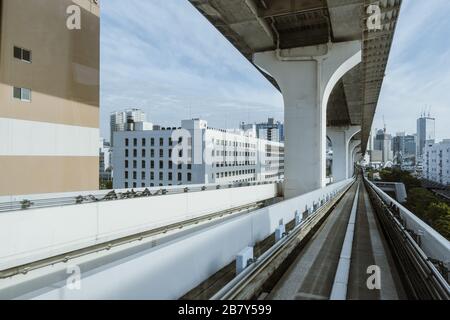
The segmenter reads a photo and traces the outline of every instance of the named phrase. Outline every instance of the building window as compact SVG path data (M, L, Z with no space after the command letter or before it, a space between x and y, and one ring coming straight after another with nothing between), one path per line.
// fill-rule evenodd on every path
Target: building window
M146 145L146 139L144 138L142 138L142 146L145 147Z
M129 167L129 163L128 160L125 160L125 168L128 168Z
M129 157L129 150L127 149L125 149L125 157Z
M155 144L155 139L153 138L151 138L151 146L154 146Z
M144 159L142 162L142 167L141 165L142 169L144 169L146 168L146 162Z
M188 182L191 182L192 180L192 175L193 174L189 173L188 172L187 177Z
M133 173L133 180L136 180L137 178L137 173L135 170Z
M125 182L125 188L128 188L129 187L128 182Z
M169 172L168 175L168 180L171 181L172 181L173 177L173 173L171 172Z
M154 169L155 165L155 161L154 163L153 159L150 163L151 169Z
M27 62L31 63L31 51L18 47L14 46L14 58Z
M135 137L133 140L133 144L136 148L137 144L137 140Z
M150 179L153 180L154 180L155 174L154 176L154 172L151 172L150 175Z
M137 149L134 149L133 152L133 157L137 157Z
M135 160L133 160L133 169L136 169L137 167L137 161Z
M142 157L146 157L146 150L144 149L142 149Z
M160 138L160 146L163 146L164 144L164 138Z
M178 173L178 181L181 182L182 180L182 173Z
M146 178L146 174L147 173L143 172L141 174L141 180L145 180Z
M129 140L127 137L125 140L125 146L127 146L128 148L129 144Z
M173 162L171 161L169 161L169 169L173 169Z
M162 169L164 168L164 163L165 162L161 161L159 163L159 168Z
M159 175L159 180L162 181L163 181L164 177L163 179L163 172L160 172Z
M154 158L155 154L155 150L153 149L151 149L151 158Z
M188 164L187 167L188 170L191 170L192 168L192 164Z
M164 150L162 149L160 149L159 153L159 157L162 158L164 157Z
M13 89L13 97L16 99L27 102L31 102L31 89L15 87Z

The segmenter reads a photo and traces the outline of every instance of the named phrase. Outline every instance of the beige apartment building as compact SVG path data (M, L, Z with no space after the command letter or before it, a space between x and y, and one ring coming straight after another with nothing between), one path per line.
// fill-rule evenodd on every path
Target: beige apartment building
M98 152L99 130L99 68L100 12L98 0L0 0L0 196L94 190L98 189L99 156ZM74 21L80 21L79 28L74 28Z

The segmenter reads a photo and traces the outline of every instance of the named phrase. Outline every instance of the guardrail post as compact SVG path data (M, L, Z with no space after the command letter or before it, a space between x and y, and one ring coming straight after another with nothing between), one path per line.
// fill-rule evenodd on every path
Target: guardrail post
M302 220L302 216L297 209L295 212L295 225L297 226L301 224Z
M253 262L254 256L253 247L249 246L250 247L247 247L237 254L236 261L236 274L240 274L243 271Z
M280 223L278 227L275 232L275 238L276 242L277 242L283 238L286 234L286 231L285 226L283 220L280 220Z
M450 283L450 261L446 261L444 264L445 268L447 272L446 276L443 277L448 281L446 282Z

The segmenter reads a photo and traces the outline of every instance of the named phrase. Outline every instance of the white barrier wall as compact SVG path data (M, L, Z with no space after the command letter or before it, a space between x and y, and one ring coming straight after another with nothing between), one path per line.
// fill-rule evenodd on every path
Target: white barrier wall
M198 192L193 192L124 200L110 201L69 206L34 209L0 213L0 270L6 269L90 246L102 243L177 222L273 198L277 196L277 184L267 184L254 186Z
M280 220L286 223L294 219L296 210L302 212L318 203L334 193L348 186L354 180L347 180L307 194L255 211L250 214L233 217L220 223L165 244L153 248L149 245L145 246L137 253L132 249L118 252L114 260L106 264L99 261L95 262L87 262L79 265L83 272L81 290L70 290L65 287L66 272L63 270L44 281L27 281L23 279L21 285L0 290L0 299L13 297L41 299L177 299L199 284L235 259L237 253L247 246L253 246L274 232L279 225ZM58 281L48 279L58 279Z
M387 205L394 204L399 208L401 217L406 223L405 227L408 229L421 236L421 248L428 257L439 260L449 265L450 263L450 242L428 225L394 199L393 199L370 181L366 179L366 180L383 200Z

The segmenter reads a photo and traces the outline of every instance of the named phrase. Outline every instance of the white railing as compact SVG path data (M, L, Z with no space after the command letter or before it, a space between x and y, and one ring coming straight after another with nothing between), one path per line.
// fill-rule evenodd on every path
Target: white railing
M355 180L352 179L331 185L325 188L242 215L233 217L160 246L145 246L138 255L133 248L110 252L115 254L115 260L95 269L95 263L72 261L73 264L78 264L83 271L82 290L68 290L65 283L66 271L63 264L58 271L49 267L49 273L60 272L53 277L59 281L54 283L32 282L26 285L26 279L20 280L21 284L20 288L26 288L39 293L25 296L29 298L58 299L62 297L69 299L177 299L233 261L241 250L248 246L253 246L275 232L281 222L285 224L294 219L296 211L302 212L316 208L345 188ZM212 195L202 198L192 199L197 210L202 210L226 195L216 196ZM253 188L268 188L268 185L242 189L230 189L237 192L233 197L243 196L248 199L253 196L244 194L265 192ZM170 201L167 207L158 207L165 212L170 211L170 206L182 201ZM121 211L122 222L126 220L127 214L132 214L133 210ZM113 214L108 221L112 223L117 215ZM144 205L136 201L134 208ZM8 298L15 291L9 291ZM11 285L18 284L12 279ZM3 289L8 290L8 282ZM206 195L206 192L193 194ZM110 215L106 209L104 215ZM118 203L111 201L111 206ZM0 299L3 292L0 288ZM116 279L119 274L121 279ZM159 197L164 199L169 197Z
M447 268L450 267L450 242L446 239L430 226L423 221L410 211L388 195L373 183L366 178L366 180L373 189L388 206L392 204L398 208L400 216L403 221L405 228L411 231L420 238L420 246L423 251L428 257L442 262L447 265Z
M3 270L85 248L178 222L274 198L278 193L278 185L271 183L238 188L214 189L198 192L184 192L157 196L134 198L124 200L95 202L77 205L56 206L0 213L0 270Z

